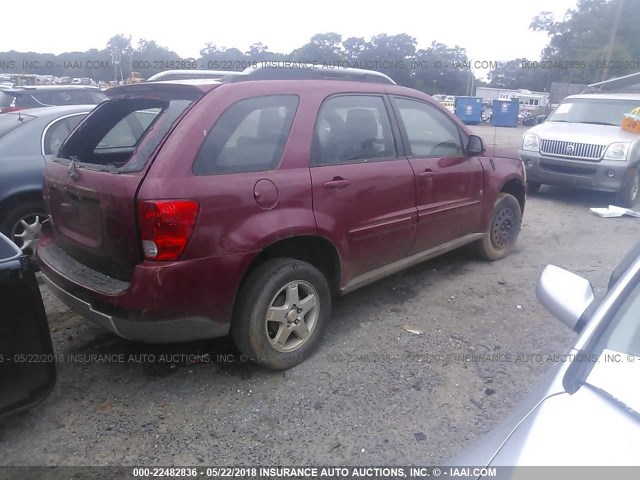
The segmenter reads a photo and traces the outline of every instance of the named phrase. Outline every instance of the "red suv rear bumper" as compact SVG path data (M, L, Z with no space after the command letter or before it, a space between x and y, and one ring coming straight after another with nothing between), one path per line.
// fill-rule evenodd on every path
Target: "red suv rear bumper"
M142 262L136 266L130 282L114 279L81 264L62 251L51 238L44 237L39 244L39 256L41 271L50 289L62 302L86 319L98 324L124 338L153 343L167 343L217 337L228 334L234 302L240 281L246 269L257 253L231 255L173 262Z

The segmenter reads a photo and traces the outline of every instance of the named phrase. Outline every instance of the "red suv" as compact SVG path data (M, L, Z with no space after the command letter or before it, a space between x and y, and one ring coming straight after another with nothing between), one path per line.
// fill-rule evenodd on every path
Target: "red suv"
M108 90L110 98L89 114L69 136L54 159L46 166L44 195L50 219L43 227L39 251L42 272L53 292L78 313L125 338L151 342L177 342L221 336L231 333L240 350L257 362L273 368L287 368L303 360L317 344L330 315L331 296L347 293L395 272L471 242L490 260L501 259L511 251L519 232L525 201L525 181L522 163L514 154L485 151L482 141L428 95L395 85L391 79L375 72L345 69L257 69L218 81L209 79L128 85Z

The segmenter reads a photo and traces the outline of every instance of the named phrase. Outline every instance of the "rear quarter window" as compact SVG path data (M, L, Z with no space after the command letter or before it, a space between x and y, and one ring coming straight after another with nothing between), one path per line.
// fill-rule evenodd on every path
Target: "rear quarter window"
M296 95L273 95L244 99L230 106L219 118L207 136L194 162L192 170L195 175L211 175L231 173L266 171L274 169L280 163L298 105L299 99Z

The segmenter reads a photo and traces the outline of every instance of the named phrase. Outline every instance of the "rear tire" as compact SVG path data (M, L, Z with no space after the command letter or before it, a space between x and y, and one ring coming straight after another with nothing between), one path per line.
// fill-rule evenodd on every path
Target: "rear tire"
M47 217L43 203L35 200L32 200L21 203L7 211L0 223L0 231L17 245L22 250L24 254L29 256L33 263L37 266L36 253L42 223Z
M515 244L520 230L522 216L520 205L515 197L506 193L500 193L497 198L492 211L490 224L488 230L477 244L480 256L489 261L495 261L504 258L510 254Z
M640 190L640 169L636 169L632 175L625 182L623 189L619 192L616 193L615 201L617 206L628 208L632 208L637 204Z
M537 193L543 184L536 182L527 182L527 193L532 195Z
M330 288L324 275L312 265L306 262L289 258L275 258L267 261L259 266L250 274L241 287L236 304L231 329L232 336L238 348L254 362L272 369L286 369L300 363L310 355L317 346L329 317L331 302Z

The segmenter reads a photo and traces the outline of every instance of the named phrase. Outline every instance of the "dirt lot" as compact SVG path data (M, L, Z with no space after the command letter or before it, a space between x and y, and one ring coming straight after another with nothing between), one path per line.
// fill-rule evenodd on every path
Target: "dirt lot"
M270 372L242 362L229 339L164 346L152 346L124 341L89 324L67 310L42 287L56 352L65 358L58 366L58 383L52 395L42 405L0 427L0 459L4 465L198 465L315 464L332 465L433 464L445 461L503 419L552 365L549 361L515 362L515 356L561 353L575 335L545 312L536 300L534 290L539 273L550 262L588 277L601 295L613 268L639 236L640 220L632 218L603 219L590 214L587 207L608 205L609 195L544 187L528 200L521 235L514 255L498 263L485 263L464 249L390 277L336 301L332 320L318 353L303 364L286 372ZM523 130L476 127L488 143L517 147ZM504 353L500 361L479 361L459 356L473 354ZM105 362L91 355L123 354L124 362ZM191 363L188 354L208 355L209 363ZM415 336L401 328L406 325L425 333Z

